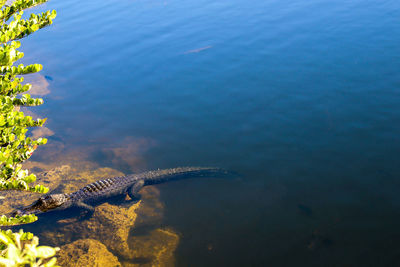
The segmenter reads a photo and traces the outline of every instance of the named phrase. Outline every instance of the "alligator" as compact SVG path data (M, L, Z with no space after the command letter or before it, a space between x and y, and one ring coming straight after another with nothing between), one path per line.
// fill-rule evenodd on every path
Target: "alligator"
M175 168L151 171L142 173L110 178L97 181L87 185L73 193L65 194L49 194L39 198L30 205L14 211L11 216L31 214L38 214L50 211L62 210L74 207L87 211L85 217L93 214L95 207L110 198L118 196L125 196L126 194L133 200L139 200L140 196L139 191L145 186L163 183L169 181L194 177L215 176L227 175L229 172L218 168L200 167L181 167Z

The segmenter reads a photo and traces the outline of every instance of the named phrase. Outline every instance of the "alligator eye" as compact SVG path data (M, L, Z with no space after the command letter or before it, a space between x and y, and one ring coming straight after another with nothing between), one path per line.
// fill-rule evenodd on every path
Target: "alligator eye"
M15 216L20 215L22 214L21 210L18 209L16 210L10 214L12 218L13 217L17 217Z

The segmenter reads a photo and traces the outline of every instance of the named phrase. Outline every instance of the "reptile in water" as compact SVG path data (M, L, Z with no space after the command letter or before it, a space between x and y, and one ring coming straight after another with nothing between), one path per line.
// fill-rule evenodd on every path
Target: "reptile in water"
M100 180L87 185L75 192L67 194L49 194L42 197L28 206L22 208L11 213L12 216L30 214L34 213L37 214L55 210L62 210L73 207L77 207L87 211L90 216L94 211L94 207L104 201L112 197L128 194L132 200L139 199L140 195L138 193L143 186L152 185L162 183L169 181L194 177L215 176L228 175L227 171L218 168L196 167L182 167L178 168L150 171L138 174L134 174L126 176L116 177Z

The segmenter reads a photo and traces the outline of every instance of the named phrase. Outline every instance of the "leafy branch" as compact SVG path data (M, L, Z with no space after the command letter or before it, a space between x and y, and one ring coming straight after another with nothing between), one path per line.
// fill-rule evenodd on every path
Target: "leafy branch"
M23 10L45 2L48 0L16 0L9 6L5 5L6 0L0 0L0 124L0 190L17 190L41 193L46 193L49 189L41 185L30 185L36 181L36 176L22 167L22 163L31 157L37 147L48 142L45 138L34 139L27 136L28 129L32 127L41 127L47 119L34 119L30 116L26 116L19 108L40 105L44 102L39 98L33 98L27 93L31 88L31 84L21 84L25 80L20 76L41 71L43 66L39 64L32 64L25 66L21 64L16 66L15 62L23 57L24 53L17 50L21 44L18 40L25 37L42 28L51 24L56 15L55 11L48 11L37 15L32 13L28 19L22 19ZM10 230L0 230L0 266L56 266L55 254L58 248L43 246L38 246L38 238L31 233L25 233L21 230L15 233ZM34 214L11 217L4 215L0 216L0 226L10 226L33 222L38 219Z
M0 253L0 265L7 266L39 266L46 267L55 266L56 262L55 254L60 249L47 246L38 246L39 242L38 238L34 236L30 233L26 233L21 230L15 234L10 230L5 231L1 230L0 233L0 249L2 249Z
M21 64L14 66L15 62L23 57L25 54L17 50L21 46L20 42L13 40L25 37L43 27L51 24L56 15L55 11L47 11L39 15L31 14L30 18L26 20L22 19L23 9L45 2L44 0L18 0L9 6L4 6L0 13L1 22L0 31L0 124L0 190L22 190L41 193L46 193L49 189L41 185L31 186L29 185L36 180L36 176L32 174L22 168L22 162L29 159L38 146L45 144L48 141L44 138L40 138L36 140L26 136L29 127L35 127L44 125L45 119L40 119L34 120L29 116L25 116L23 112L18 109L22 106L35 106L43 104L43 100L39 98L33 98L28 94L21 94L27 92L31 88L30 84L22 85L23 77L16 77L19 76L37 72L42 69L42 65L38 64L33 64L25 66ZM7 24L7 20L12 16L13 20Z

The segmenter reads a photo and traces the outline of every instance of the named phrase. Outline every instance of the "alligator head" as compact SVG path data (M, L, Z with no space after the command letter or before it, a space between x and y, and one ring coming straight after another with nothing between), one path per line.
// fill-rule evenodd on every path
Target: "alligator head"
M65 203L68 199L66 195L64 194L51 194L41 197L30 205L22 208L22 209L14 211L14 212L10 214L14 216L16 215L20 215L33 214L33 213L37 214L45 212L59 207Z

